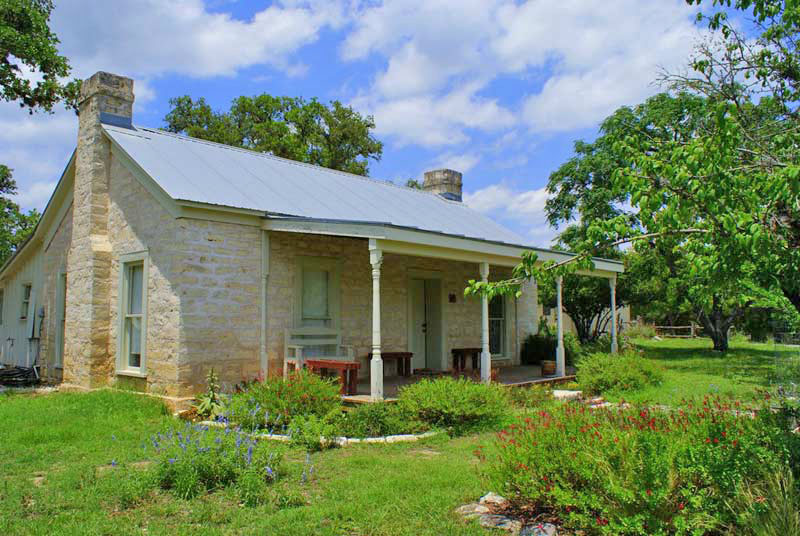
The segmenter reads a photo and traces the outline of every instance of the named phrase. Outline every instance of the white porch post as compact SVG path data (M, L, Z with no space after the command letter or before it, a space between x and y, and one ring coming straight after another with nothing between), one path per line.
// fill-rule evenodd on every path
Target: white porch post
M557 276L556 280L557 302L556 306L557 310L557 337L556 360L556 376L560 377L565 375L565 354L563 338L563 321L562 290L563 280L562 276Z
M616 277L609 278L611 302L611 353L618 353L617 330L616 303Z
M372 268L373 303L372 322L372 357L370 365L370 382L371 388L370 392L372 400L380 400L384 398L384 389L383 366L381 354L381 324L380 301L380 272L382 261L382 250L378 249L377 245L374 239L370 239L369 245L370 257L370 261Z
M481 340L482 344L481 361L481 380L485 383L491 382L491 357L489 343L489 326L488 303L488 297L484 293L481 298L482 314L482 325ZM481 279L484 283L488 282L489 270L489 265L487 261L480 263L480 271Z

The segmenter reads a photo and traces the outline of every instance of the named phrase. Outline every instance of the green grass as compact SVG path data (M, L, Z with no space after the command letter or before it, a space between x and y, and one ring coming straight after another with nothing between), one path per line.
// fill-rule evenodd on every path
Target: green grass
M665 368L665 378L661 385L646 388L635 392L606 394L606 398L613 401L623 399L633 402L649 402L663 404L678 404L682 399L699 398L710 393L733 396L746 399L754 397L758 388L769 388L788 362L797 362L800 355L800 349L768 343L751 343L736 337L732 342L730 350L724 354L713 352L710 339L699 338L695 339L635 340L634 344L644 352L645 358L655 362Z
M148 534L304 534L341 535L486 534L475 524L464 524L452 510L484 493L472 453L478 444L488 442L488 435L450 440L443 436L418 443L377 446L350 447L311 455L314 476L304 484L300 479L306 464L304 452L290 450L289 475L277 486L306 497L307 505L280 509L276 506L242 507L233 491L222 490L191 501L180 500L166 492L154 491L132 508L121 509L119 497L125 487L109 463L128 464L142 459L141 441L152 433L176 425L156 400L124 392L100 391L87 394L61 393L42 396L18 395L0 397L0 534L141 534L145 526ZM38 476L45 476L39 486L32 480Z
M442 436L418 443L351 447L312 454L313 477L305 483L300 477L306 467L305 453L296 449L289 450L289 474L276 485L282 496L304 496L306 505L282 508L274 504L253 508L240 506L236 493L225 489L190 501L180 500L167 492L153 491L128 508L120 501L128 487L111 461L124 465L143 460L142 441L151 434L179 424L166 413L158 400L120 391L99 391L87 394L59 393L41 396L0 394L0 534L141 534L146 527L148 535L218 534L347 535L487 534L475 523L463 523L452 510L488 491L477 470L473 449L492 440L492 433L450 440ZM635 341L648 358L666 369L664 384L623 395L626 400L672 404L712 392L751 398L758 387L769 387L776 371L776 355L782 364L800 354L800 349L735 341L726 355L714 354L707 339L689 340Z

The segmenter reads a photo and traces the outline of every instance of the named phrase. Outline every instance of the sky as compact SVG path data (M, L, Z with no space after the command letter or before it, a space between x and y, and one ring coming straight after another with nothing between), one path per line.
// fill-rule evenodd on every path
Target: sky
M684 70L693 47L703 34L695 22L696 9L679 0L447 0L363 2L352 0L286 0L278 2L217 0L57 0L51 23L76 77L85 78L101 69L135 79L134 124L160 128L169 109L169 99L178 96L204 97L215 109L226 110L235 97L264 93L341 101L376 119L375 135L385 144L381 161L370 163L370 176L404 183L407 178L421 178L425 170L447 167L463 172L464 202L511 228L534 245L547 246L557 231L548 227L544 216L547 176L571 156L574 140L595 138L600 121L620 106L637 104L661 89L654 82L660 70ZM13 103L0 102L0 161L13 169L19 190L16 200L23 208L43 210L75 146L78 125L74 113L58 109L54 114L30 114Z

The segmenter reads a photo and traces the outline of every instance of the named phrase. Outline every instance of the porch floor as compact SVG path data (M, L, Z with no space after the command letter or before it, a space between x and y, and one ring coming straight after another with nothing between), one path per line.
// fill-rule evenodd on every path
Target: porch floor
M498 368L497 382L509 386L523 386L538 383L555 383L572 380L574 376L568 376L560 378L542 376L540 366L534 365L518 365ZM395 399L401 387L417 382L424 378L433 376L415 374L409 377L397 376L384 376L384 399L389 400ZM371 402L370 395L370 383L369 378L361 378L357 386L357 394L343 397L344 401L358 403ZM464 372L464 376L475 378L471 370Z

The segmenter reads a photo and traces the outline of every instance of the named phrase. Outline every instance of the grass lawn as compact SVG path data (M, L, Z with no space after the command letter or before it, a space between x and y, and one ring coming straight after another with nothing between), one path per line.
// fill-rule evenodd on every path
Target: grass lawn
M122 466L143 460L142 441L154 433L182 425L165 412L157 399L118 391L99 391L87 394L59 393L39 396L0 394L0 534L204 534L358 535L487 534L476 523L464 524L452 510L489 490L479 476L473 451L493 438L491 433L452 440L442 436L418 443L351 447L312 454L307 462L305 452L291 448L288 453L290 474L274 485L285 497L303 497L305 505L244 507L235 492L224 489L193 500L179 500L169 493L155 490L131 506L124 506L125 485L112 461ZM666 368L664 384L623 396L628 400L674 404L685 398L714 392L750 398L757 387L768 387L775 373L776 356L784 363L800 356L800 349L735 341L728 355L711 353L709 340L636 341L648 358ZM301 474L313 465L313 476L304 483Z
M59 393L42 396L0 394L0 534L142 534L146 527L146 534L292 534L342 535L487 534L475 524L465 524L453 514L453 509L486 491L480 481L472 452L479 443L488 442L490 435L451 440L434 438L418 443L335 449L310 456L314 476L304 484L300 476L306 466L305 452L293 449L289 452L291 474L279 484L307 496L308 505L279 509L274 506L242 507L235 493L223 490L194 500L180 500L165 492L153 492L142 503L127 509L119 508L120 483L110 462L129 463L142 459L142 440L177 423L165 414L156 400L128 393L101 391L87 394Z
M649 402L665 404L675 404L686 398L697 398L709 393L734 396L742 398L752 398L758 388L768 388L775 380L792 373L789 368L793 363L794 381L798 383L797 366L800 361L800 348L763 343L753 343L737 338L731 341L730 350L724 354L713 352L710 339L700 338L696 339L635 340L634 345L643 350L646 358L654 361L665 368L665 378L662 385L643 389L636 392L605 396L610 400L624 399L634 402Z

